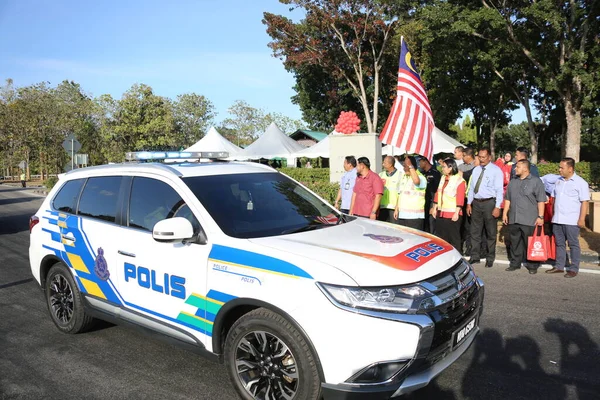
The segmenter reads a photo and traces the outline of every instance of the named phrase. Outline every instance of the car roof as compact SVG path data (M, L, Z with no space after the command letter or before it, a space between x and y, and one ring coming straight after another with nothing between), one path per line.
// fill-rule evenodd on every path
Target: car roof
M164 163L134 163L136 162L103 165L83 168L70 171L64 175L68 179L73 179L110 174L112 175L121 173L132 174L147 172L162 175L174 175L180 177L221 175L252 173L262 173L269 172L276 173L277 171L269 166L252 162L211 161L207 162Z

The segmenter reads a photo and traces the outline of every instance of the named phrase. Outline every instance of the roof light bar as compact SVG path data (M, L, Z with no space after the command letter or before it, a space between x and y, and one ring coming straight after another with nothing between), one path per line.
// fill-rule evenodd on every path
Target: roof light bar
M126 153L126 161L149 161L172 160L204 159L221 159L229 157L229 152L193 152L187 151L175 152L171 151L167 152L157 151L143 151L139 152L130 152Z

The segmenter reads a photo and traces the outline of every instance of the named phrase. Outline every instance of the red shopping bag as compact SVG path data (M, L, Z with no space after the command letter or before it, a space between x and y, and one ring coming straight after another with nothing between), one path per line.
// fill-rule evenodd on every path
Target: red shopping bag
M549 237L548 257L548 259L556 260L556 249L555 236L553 235Z
M535 261L542 262L548 260L548 249L550 246L550 242L548 236L544 234L543 226L536 226L534 230L534 234L528 238L527 259L530 261Z
M548 201L545 205L544 212L544 222L549 223L551 222L553 217L554 211L554 204L555 200L554 197L549 197Z

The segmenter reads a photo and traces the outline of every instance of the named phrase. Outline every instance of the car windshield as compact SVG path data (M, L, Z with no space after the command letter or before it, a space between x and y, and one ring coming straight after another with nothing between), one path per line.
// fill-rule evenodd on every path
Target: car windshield
M323 228L337 224L339 213L297 183L280 173L269 172L265 173L237 174L209 176L187 177L182 179L197 197L226 235L238 238L254 238L281 235Z

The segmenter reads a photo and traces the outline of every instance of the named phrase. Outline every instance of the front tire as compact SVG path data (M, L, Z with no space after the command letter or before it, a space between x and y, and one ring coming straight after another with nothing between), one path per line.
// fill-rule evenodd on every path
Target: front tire
M248 400L277 400L281 399L298 400L311 400L320 398L321 382L317 361L303 335L292 324L279 314L264 308L259 308L246 314L236 321L228 333L225 345L225 360L231 380L241 398Z
M82 295L73 278L67 266L59 262L52 267L49 272L45 282L45 294L49 312L51 316L52 320L59 330L65 333L74 334L86 331L93 325L94 319L86 314L84 307Z

